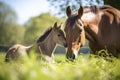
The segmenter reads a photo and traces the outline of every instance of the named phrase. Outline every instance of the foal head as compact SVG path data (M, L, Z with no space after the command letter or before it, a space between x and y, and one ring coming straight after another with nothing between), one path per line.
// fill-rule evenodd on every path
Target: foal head
M67 44L66 39L64 33L61 29L61 25L57 26L57 22L56 22L53 27L52 27L45 32L37 41L38 46L40 42L41 43L42 42L46 40L44 39L52 40L51 41L52 44L54 42L56 44L63 45L61 46L67 47ZM48 38L49 35L49 39ZM51 38L53 39L50 39Z
M66 35L66 39L68 46L68 48L66 56L69 60L69 58L73 59L76 59L77 57L78 52L81 46L83 46L85 42L85 36L83 26L83 24L80 18L81 18L82 14L80 10L82 9L82 8L77 11L76 11L72 13L69 5L66 9L66 13L68 18L67 18L65 26L65 30L64 28Z
M52 31L53 41L56 43L65 47L67 47L67 44L66 39L64 33L61 29L61 25L57 26L57 22L56 22L53 27Z

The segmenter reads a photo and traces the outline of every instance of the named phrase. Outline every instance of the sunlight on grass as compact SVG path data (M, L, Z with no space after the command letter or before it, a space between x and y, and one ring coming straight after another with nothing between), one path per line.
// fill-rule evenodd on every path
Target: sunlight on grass
M9 63L4 62L4 54L0 54L0 80L119 80L120 78L120 60L118 59L113 58L112 61L112 62L104 60L102 57L97 58L93 57L89 57L89 55L79 55L79 57L78 59L74 61L70 61L66 60L65 55L57 54L55 55L55 59L56 63L53 63L55 64L45 62L38 59L36 59L36 55L33 55L33 53L29 60L29 58L25 58L24 61L20 62L14 62L12 61Z

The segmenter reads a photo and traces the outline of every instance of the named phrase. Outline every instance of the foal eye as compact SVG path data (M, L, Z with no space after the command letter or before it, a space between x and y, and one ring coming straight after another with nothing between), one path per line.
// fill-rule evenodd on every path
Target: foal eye
M62 35L58 34L57 37L58 35L58 37Z
M81 22L80 25L81 26L83 26Z

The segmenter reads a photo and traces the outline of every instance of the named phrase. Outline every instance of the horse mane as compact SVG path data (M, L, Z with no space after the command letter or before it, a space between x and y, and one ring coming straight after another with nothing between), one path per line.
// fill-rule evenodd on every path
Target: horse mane
M111 14L115 17L115 16L120 19L120 14L119 16L120 12L118 9L117 9L109 5L105 5L103 6L99 9L104 10L107 12Z
M37 42L41 42L45 40L45 39L49 34L52 30L52 27L49 28L38 38L36 42L39 43Z
M91 5L93 6L86 6L82 7L84 8L84 13L93 12L93 13L97 13L99 9L99 7L95 5Z
M104 10L110 8L112 8L112 6L108 5L103 5L105 6L100 6L100 9Z
M113 15L118 17L120 20L120 14L119 16L120 12L120 11L113 7L109 5L98 6L94 5L92 6L86 6L82 7L84 8L84 13L93 12L95 14L99 12L100 11L105 11Z

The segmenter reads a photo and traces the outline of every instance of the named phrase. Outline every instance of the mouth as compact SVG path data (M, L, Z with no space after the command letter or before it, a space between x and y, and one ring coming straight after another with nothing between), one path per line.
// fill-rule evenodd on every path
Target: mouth
M67 59L76 60L78 55L77 54L77 50L76 53L74 52L70 49L69 48L66 55Z
M72 60L74 60L78 58L74 55L76 54L71 54L73 55L66 55L67 59Z

